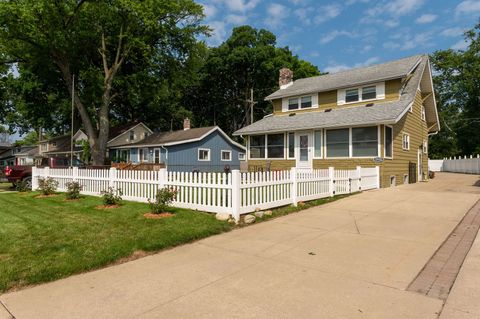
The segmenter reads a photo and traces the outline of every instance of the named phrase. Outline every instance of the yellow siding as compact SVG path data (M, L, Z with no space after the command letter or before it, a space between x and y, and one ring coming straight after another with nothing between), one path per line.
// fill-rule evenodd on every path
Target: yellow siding
M333 91L322 92L318 93L318 101L319 107L312 109L296 110L295 113L308 112L322 111L326 109L333 108L339 108L360 106L364 106L365 102L342 105L337 105L337 90L331 90ZM401 87L401 79L394 79L396 80L385 81L385 99L377 101L375 103L381 103L399 99L399 91ZM274 114L282 114L282 99L277 99L272 101L273 105Z
M271 166L270 169L273 170L286 170L290 169L295 166L295 160L285 160L279 159L281 160L248 160L248 170L250 171L254 171L260 169L265 170L267 162L271 162Z

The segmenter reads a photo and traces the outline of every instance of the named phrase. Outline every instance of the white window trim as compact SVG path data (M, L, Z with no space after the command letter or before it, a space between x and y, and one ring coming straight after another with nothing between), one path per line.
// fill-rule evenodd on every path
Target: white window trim
M413 113L413 103L412 103L409 108L409 112L412 113Z
M231 162L232 160L232 151L230 150L221 150L221 161L228 162L226 161ZM223 153L228 153L229 155L229 159L223 159Z
M294 112L302 110L308 110L318 108L318 92L314 94L305 95L299 96L293 96L282 98L282 112ZM310 96L311 98L312 106L308 108L301 108L301 98L305 97L309 97ZM296 98L298 101L299 108L291 110L289 110L289 100Z
M402 135L402 149L406 151L409 151L410 149L410 135L407 133L403 132ZM404 139L406 135L407 139L407 142L408 144L406 149L405 145L405 141Z
M245 160L245 153L241 152L239 152L238 155L238 160L243 161Z
M281 133L282 132L278 133L260 134L258 134L250 135L248 139L248 146L247 150L248 154L248 159L251 160L278 160L287 159L288 153L285 148L286 142L286 134L285 132ZM268 158L268 140L267 135L276 135L278 134L283 134L284 142L284 152L283 157L275 158ZM265 152L265 157L261 158L253 158L251 157L250 146L250 140L251 136L264 136L265 142L264 150Z
M323 129L324 143L322 149L324 146L324 152L322 152L323 158L328 159L346 159L350 158L357 159L372 159L378 157L380 153L381 148L380 139L380 133L379 126L377 125L372 125L370 126L361 126L347 127L331 129ZM377 155L373 156L353 156L353 136L352 132L353 128L373 127L377 126ZM347 129L348 127L349 133L349 156L347 157L328 157L327 138L327 132L332 130L343 129Z
M428 153L428 144L427 140L423 140L422 149L423 153L426 154Z
M387 157L386 154L386 130L384 127L384 137L383 144L384 158L389 159L393 159L394 150L393 143L393 126L387 125L384 126L387 127L391 128L392 134L392 143L391 147L392 149L392 153L390 157Z
M198 148L197 153L197 160L200 161L210 161L211 155L211 149L207 148ZM200 159L200 151L208 151L208 158L206 159Z
M421 119L424 121L426 121L426 113L425 106L423 105L421 105Z
M385 82L378 82L380 83L375 83L363 85L362 86L350 87L343 89L341 89L337 90L337 105L347 105L351 104L367 102L379 100L384 100L386 96L385 95ZM368 87L370 86L376 86L376 98L363 100L362 97L363 89L364 87ZM346 91L348 90L352 90L354 89L358 89L359 99L360 100L350 102L346 102Z

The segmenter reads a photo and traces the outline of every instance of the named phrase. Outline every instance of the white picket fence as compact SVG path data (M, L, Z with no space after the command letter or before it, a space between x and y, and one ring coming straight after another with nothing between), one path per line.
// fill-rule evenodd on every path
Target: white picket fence
M267 209L291 204L295 205L299 202L323 198L341 194L347 194L380 187L380 182L379 166L371 168L358 167L354 170L335 170L332 166L328 169L310 170L298 170L294 167L290 170L265 172L248 172L242 173L236 169L229 173L215 173L169 172L164 169L156 171L117 170L113 168L108 170L68 168L63 169L45 168L32 168L32 186L34 190L38 189L38 182L39 178L51 177L58 182L58 191L67 191L66 183L73 181L79 182L82 187L82 194L99 196L101 192L109 187L122 190L123 198L127 200L146 202L150 199L154 199L158 189L166 187L173 188L178 192L173 206L215 213L225 213L230 214L237 220L244 214L252 212L258 209Z
M480 174L480 155L476 154L478 155L475 157L471 155L470 157L465 156L463 157L444 158L443 160L429 160L429 169L433 171L440 171L460 173L473 174Z

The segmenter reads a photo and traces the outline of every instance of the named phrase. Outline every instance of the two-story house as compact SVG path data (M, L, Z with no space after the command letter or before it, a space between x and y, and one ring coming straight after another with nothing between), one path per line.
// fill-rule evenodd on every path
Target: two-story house
M265 98L273 104L273 113L256 122L233 133L246 138L249 169L268 166L272 170L280 170L295 167L302 169L312 169L325 168L332 166L338 169L353 169L357 166L369 167L380 166L381 186L385 187L428 179L428 136L436 133L440 129L434 93L430 63L427 55L418 55L381 64L293 81L292 71L285 69L280 70L279 89Z

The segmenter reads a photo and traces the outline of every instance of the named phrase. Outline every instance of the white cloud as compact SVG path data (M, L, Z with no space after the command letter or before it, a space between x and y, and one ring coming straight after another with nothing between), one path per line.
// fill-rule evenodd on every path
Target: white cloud
M207 19L210 18L214 17L217 12L217 8L213 5L209 4L200 4L203 6L204 12L205 15Z
M366 67L379 62L380 61L379 57L372 57L363 62L357 63L353 65L350 66L345 64L331 64L323 70L330 73L334 73L354 68Z
M265 24L272 28L275 28L282 24L283 20L288 16L288 12L287 8L283 5L276 3L271 3L267 8L267 15L265 20Z
M351 32L340 30L334 30L331 32L326 34L320 39L320 43L323 44L329 43L338 37L342 36L353 37L353 35Z
M212 21L208 23L210 24L209 25L212 29L212 33L210 38L208 42L214 45L218 45L219 44L225 40L227 35L226 26L225 22L221 21Z
M260 1L258 0L225 0L224 2L227 7L228 8L232 11L245 12L253 9L257 6Z
M383 44L383 48L391 50L409 50L417 48L425 48L433 45L432 40L433 34L431 31L420 33L413 35L407 34L401 35L391 36L392 41L388 41Z
M424 4L425 0L384 0L377 5L366 10L364 17L360 19L360 23L373 23L371 22L379 23L391 28L399 25L398 19L402 16L413 13L417 10Z
M452 28L448 28L444 30L440 33L442 36L449 37L455 37L463 35L463 33L466 31L463 29L458 27L454 27Z
M415 20L417 24L427 24L432 22L436 20L438 16L433 14L424 14Z
M456 50L466 50L470 44L470 41L462 40L460 40L451 47L451 49Z
M466 0L457 5L455 9L455 13L456 15L460 15L465 14L472 15L480 13L480 1L476 0Z
M339 5L335 4L331 4L331 5L322 6L316 10L319 14L315 16L315 22L318 23L318 24L334 18L338 16L341 12L341 8Z
M244 24L247 20L247 16L243 15L231 14L226 17L226 22L237 25L242 24Z

